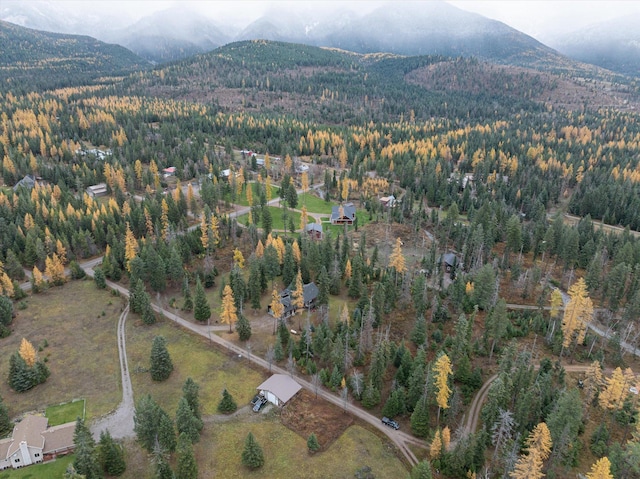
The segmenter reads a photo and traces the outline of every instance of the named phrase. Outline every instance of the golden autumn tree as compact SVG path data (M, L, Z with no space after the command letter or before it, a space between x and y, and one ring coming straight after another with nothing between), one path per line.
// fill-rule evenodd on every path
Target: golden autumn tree
M450 430L448 426L446 426L442 429L441 434L443 447L445 451L449 449L451 439L451 435Z
M23 338L19 350L19 354L26 363L28 367L33 367L37 360L36 350L35 349L31 342L30 342L25 338Z
M274 318L279 319L281 318L284 312L284 306L282 305L280 295L276 289L273 289L272 294L272 300L269 306Z
M205 213L204 215L203 213L201 220L201 226L200 224L201 233L200 237L201 243L205 252L207 252L209 248L209 237L208 224Z
M303 193L306 193L308 191L309 187L309 180L307 172L306 171L301 174L301 186Z
M161 236L164 241L167 241L168 237L169 227L169 221L168 216L169 208L165 198L163 198L161 204Z
M585 401L587 406L591 405L596 395L602 387L603 383L603 379L602 368L598 360L592 362L585 374L584 387L586 399Z
M245 266L245 260L243 255L241 251L237 248L234 251L233 256L233 260L234 264L238 266L242 270Z
M560 358L564 349L570 345L575 338L576 344L581 344L584 340L588 324L591 320L593 313L593 305L591 300L588 295L585 279L581 278L570 287L568 292L570 299L565 309L562 323L563 341Z
M45 274L49 279L51 283L55 285L59 285L63 284L66 280L64 270L64 266L56 253L54 253L45 259Z
M528 453L521 455L509 477L513 479L540 479L544 477L542 470L544 461L548 458L551 451L552 443L551 435L546 423L542 422L537 425L527 438L526 442Z
M308 215L307 210L305 205L303 205L301 209L300 224L300 228L304 233L307 224L308 222Z
M389 258L389 267L395 269L396 275L396 283L398 274L402 275L406 271L406 267L405 260L402 250L402 242L400 238L397 238L394 248Z
M430 456L432 460L440 457L442 450L443 446L441 432L438 428L435 433L435 434L430 446Z
M255 254L257 258L262 258L264 254L264 246L260 238L257 245L256 244Z
M349 280L351 278L352 274L352 266L349 258L347 258L347 263L346 261L344 276L346 280Z
M270 201L272 197L272 193L271 180L269 176L267 176L265 180L265 196L268 202L269 201ZM266 161L265 164L266 166Z
M450 359L447 354L442 354L436 361L433 368L435 376L435 384L437 392L436 395L436 400L439 408L438 411L438 422L439 422L440 409L447 409L449 406L448 401L451 394L451 389L448 384L449 377L453 372Z
M138 243L130 227L129 222L126 223L125 244L125 253L126 267L128 272L131 272L130 263L131 260L136 257L138 250Z
M295 311L304 308L304 287L301 272L299 268L295 280L295 288L292 295L292 305Z
M219 225L219 221L216 215L212 214L211 216L210 223L210 227L211 235L213 242L213 246L218 246L220 242L221 237L220 236Z
M624 373L620 367L617 367L612 373L612 375L605 380L605 385L599 396L599 403L603 410L617 410L621 408L628 394L631 381L634 376L632 371L628 368Z
M223 291L222 304L222 308L220 316L220 319L223 324L228 324L230 334L232 331L232 327L238 319L234 296L231 288L227 283Z
M611 472L611 464L609 459L606 456L601 458L593 464L590 471L587 475L587 479L615 479Z
M253 206L253 191L252 184L248 183L250 184L247 184L246 193L246 199L249 206Z
M41 288L45 286L45 285L42 273L40 271L37 266L34 266L34 267L32 271L32 280L34 288L36 292L40 290Z
M292 253L295 261L299 266L301 259L301 251L297 241L294 241L292 247Z
M558 317L560 312L563 305L563 301L562 294L559 289L555 288L553 291L550 298L550 316L553 320Z

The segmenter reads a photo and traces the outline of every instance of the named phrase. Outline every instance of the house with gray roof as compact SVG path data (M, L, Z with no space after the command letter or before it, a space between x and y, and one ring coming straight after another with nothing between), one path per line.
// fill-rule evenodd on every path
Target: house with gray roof
M292 296L294 291L294 287L293 285L280 292L280 301L284 308L281 320L295 315L296 309L294 305ZM303 286L303 294L304 308L313 308L316 300L319 294L319 288L312 282ZM269 314L274 315L269 304L267 311Z
M277 406L282 406L288 402L302 388L294 379L287 375L281 374L275 374L260 385L257 388L264 397L271 403Z
M73 436L75 429L75 422L72 422L49 428L47 418L43 416L27 415L14 427L12 436L0 441L0 470L11 468L15 469L53 459L72 452L74 448Z
M332 207L332 211L330 221L332 225L340 225L344 224L351 225L354 223L356 216L356 209L353 203L345 203L347 204Z

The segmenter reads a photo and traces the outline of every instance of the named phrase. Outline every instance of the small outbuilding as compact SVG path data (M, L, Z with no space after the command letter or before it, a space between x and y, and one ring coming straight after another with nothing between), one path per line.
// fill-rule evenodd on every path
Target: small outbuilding
M322 225L314 222L315 223L310 223L305 226L305 231L310 238L314 240L322 240L323 236L323 229Z
M94 198L104 196L108 194L107 185L106 183L98 183L100 184L90 186L86 188L86 191L88 195L92 198Z
M284 406L291 398L295 396L302 387L292 378L290 376L282 374L275 374L260 385L257 388L264 397L271 403L277 406Z

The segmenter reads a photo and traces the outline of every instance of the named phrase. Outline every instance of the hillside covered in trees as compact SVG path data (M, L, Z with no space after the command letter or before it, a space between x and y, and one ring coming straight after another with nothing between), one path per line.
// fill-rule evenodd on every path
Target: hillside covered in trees
M404 429L431 442L431 463L449 478L489 470L519 478L533 468L561 478L587 469L606 455L616 478L632 478L638 471L637 395L628 393L636 377L626 367L634 360L624 344L638 346L640 337L640 195L640 126L634 85L617 85L628 101L619 106L598 84L571 83L574 102L553 103L558 88L568 88L566 79L439 57L365 56L282 43L241 42L186 61L107 82L64 88L4 91L1 104L0 283L5 296L18 296L25 267L32 271L35 291L65 282L60 267L104 254L100 275L132 289L132 310L151 324L150 294L171 291L180 307L206 323L204 288L220 287L225 323L244 322L242 341L247 337L246 321L264 316L267 304L277 312L280 289L313 281L318 285L317 303L294 335L280 312L275 342L259 353L375 412L402 420ZM329 227L323 239L315 242L305 234L307 207L300 193L309 195L313 185L322 194L316 200L342 209L352 201L360 213L354 226ZM493 373L497 376L489 391L478 430L455 436L473 396ZM561 361L579 362L589 368L585 389L577 389ZM105 182L107 197L93 198L85 188ZM595 323L610 331L609 340L602 340L588 326ZM244 202L249 210L244 218L232 216L233 206ZM33 188L17 185L27 174L40 181ZM282 198L274 215L268 204L278 194ZM392 194L400 201L390 205L379 200ZM292 221L291 209L300 212L300 225ZM457 258L454 264L443 263L447 252ZM246 151L261 151L261 164ZM578 215L575 225L563 213Z

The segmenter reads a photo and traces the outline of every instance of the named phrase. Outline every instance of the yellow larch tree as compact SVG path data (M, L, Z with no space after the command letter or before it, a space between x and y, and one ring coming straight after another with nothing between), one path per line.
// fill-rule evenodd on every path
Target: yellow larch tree
M395 268L396 272L402 274L406 271L406 267L405 260L402 250L402 242L400 238L397 238L395 244L394 249L389 259L389 267Z
M222 304L222 308L220 316L220 319L223 324L228 324L230 334L232 331L232 327L238 319L234 296L231 287L227 283L223 291Z
M56 252L60 261L63 265L67 263L67 255L66 257L67 252L65 247L60 239L56 239Z
M135 162L134 167L137 185L140 188L142 185L142 177L143 169L141 161L138 158Z
M596 395L600 390L603 384L603 378L602 369L600 363L596 360L591 364L586 372L584 383L584 387L586 399L585 402L587 407L591 405Z
M340 150L339 155L339 161L341 169L345 169L347 165L348 157L346 147L343 146Z
M270 168L270 157L268 153L265 153L264 158L264 166L267 171L268 172Z
M37 266L34 266L33 270L32 271L32 277L33 283L36 289L38 289L44 286L44 281L42 273L40 271Z
M351 278L352 274L352 267L351 262L349 258L347 258L347 262L346 262L344 275L346 280L348 280Z
M432 460L437 459L441 455L443 443L442 445L442 441L441 432L438 428L435 433L435 434L430 446L430 456Z
M54 252L51 256L47 256L45 260L45 274L49 279L52 284L59 285L63 284L66 280L64 272L64 266L59 259L58 255Z
M609 459L606 456L601 458L592 465L590 472L586 475L587 479L615 479L611 472L611 464Z
M294 241L292 245L292 252L294 259L295 262L299 265L301 261L301 251L297 241Z
M279 260L279 264L282 265L283 263L286 250L282 237L279 236L273 240L273 244L278 253Z
M15 292L13 284L10 278L6 272L2 271L2 264L0 261L0 295L4 295L8 297L13 297Z
M294 307L294 309L297 313L297 310L304 308L304 287L301 272L299 268L295 280L295 288L292 295L292 304Z
M282 305L280 295L276 289L273 289L272 294L272 300L269 306L274 317L274 318L279 319L281 318L284 312L284 306Z
M451 435L450 430L448 426L446 426L442 429L441 434L444 451L448 450L448 449L450 445Z
M447 354L442 354L436 361L433 368L435 375L435 385L437 390L436 399L439 408L438 411L438 423L439 420L440 409L447 409L449 406L448 401L451 394L451 389L448 384L449 377L453 372L450 359Z
M544 477L542 470L544 460L548 458L551 451L552 443L551 435L546 423L542 422L537 425L527 438L526 442L528 454L521 455L510 475L511 479L540 479Z
M191 207L194 201L194 192L193 187L191 182L188 183L187 192L187 202L188 208L192 208Z
M161 236L164 241L167 241L168 237L169 227L169 223L168 216L169 208L165 198L163 198L161 204Z
M301 174L301 186L303 193L306 193L308 191L309 187L309 180L307 172L306 171Z
M349 183L346 179L341 182L341 197L343 201L347 200L349 196Z
M267 201L270 201L272 197L272 193L271 180L269 176L267 176L265 180L265 194Z
M629 389L632 384L632 382L634 375L630 368L624 371L618 366L612 373L612 375L605 380L605 386L599 396L599 404L604 409L616 410L620 409L629 393Z
M219 221L216 215L212 214L211 216L210 223L210 229L214 246L218 246L220 242Z
M247 202L249 206L253 206L253 191L252 184L250 183L248 183L246 189L246 196Z
M130 265L130 261L137 255L138 249L138 243L130 227L129 222L126 223L125 244L125 253L126 267L128 272L131 272Z
M563 301L562 294L559 289L555 288L553 291L550 298L550 316L553 320L558 317L560 312L563 305Z
M19 350L19 354L26 363L28 367L33 367L36 362L37 358L35 349L31 342L29 342L26 338L22 338L21 344Z
M570 287L568 293L571 298L565 309L562 325L563 341L560 357L565 347L569 346L575 338L577 345L583 342L588 324L591 320L593 313L593 305L591 300L588 295L585 279L581 278Z
M237 248L234 250L233 257L233 263L239 267L242 270L245 266L245 260L243 255L241 251Z
M303 205L301 209L300 224L300 228L304 233L307 224L308 222L308 215L307 210L305 205Z
M208 251L209 245L209 237L208 224L205 213L204 215L203 213L201 220L201 226L200 224L201 233L200 237L201 243L206 253Z
M154 239L154 227L153 222L150 211L149 211L148 207L144 207L145 224L146 234L147 238L152 239Z
M257 258L262 258L264 254L264 246L260 238L256 247L255 254Z

